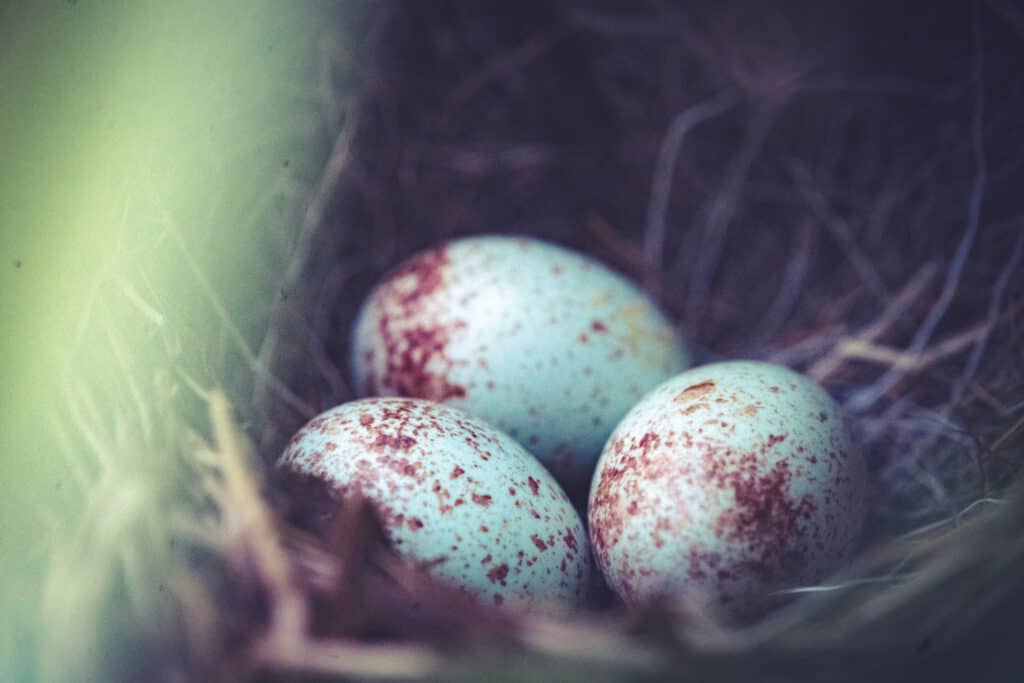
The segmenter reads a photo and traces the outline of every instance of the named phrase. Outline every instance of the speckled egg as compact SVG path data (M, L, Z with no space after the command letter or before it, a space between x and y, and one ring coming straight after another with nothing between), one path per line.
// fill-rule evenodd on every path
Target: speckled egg
M385 277L365 303L353 331L351 364L356 387L364 395L396 395L428 398L464 409L517 438L570 489L586 488L605 440L621 417L643 394L687 365L684 342L651 301L628 281L589 257L538 240L518 237L482 236L457 240L414 256Z
M462 411L425 400L394 398L356 400L326 411L305 425L289 442L278 466L322 480L338 499L356 491L376 505L392 546L435 576L489 603L555 610L581 603L587 591L591 572L587 538L581 520L552 476L512 438Z
M589 500L589 523L594 557L610 586L629 604L640 605L661 598L680 598L697 605L711 606L728 616L755 616L774 602L770 594L784 588L815 584L841 566L855 549L865 514L865 463L853 446L835 402L815 383L785 367L759 362L735 361L712 364L686 371L657 387L629 412L608 440L596 470Z

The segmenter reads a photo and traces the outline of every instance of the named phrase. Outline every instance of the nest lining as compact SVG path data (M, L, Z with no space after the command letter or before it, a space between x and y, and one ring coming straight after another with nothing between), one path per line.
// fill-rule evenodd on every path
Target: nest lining
M138 669L162 678L290 680L297 675L475 680L502 670L510 680L624 679L636 677L811 678L826 669L834 681L957 669L956 652L1010 661L1003 634L1023 593L1024 548L1018 534L1024 502L1016 492L1024 418L1024 364L1021 323L1024 247L1014 182L1020 165L1014 114L1019 95L1001 72L1019 52L1016 11L997 2L978 10L910 18L893 9L866 18L860 4L798 13L700 2L686 10L658 2L630 10L569 1L550 5L380 5L367 9L346 83L358 88L310 200L292 252L261 343L250 350L251 390L226 398L179 374L164 380L164 393L200 397L210 420L167 420L174 481L203 484L184 501L170 484L154 494L141 474L137 500L153 494L175 512L164 524L126 493L118 499L125 529L111 529L91 517L76 539L81 547L104 535L127 544L93 569L134 596L152 592L130 578L146 547L178 544L161 590L158 628L140 604L104 608L102 595L84 611L112 611L146 654ZM591 253L641 283L687 331L701 362L728 357L763 358L796 367L826 386L848 410L872 471L872 512L862 553L829 584L794 589L795 603L755 625L737 630L686 610L630 614L609 603L568 622L509 615L471 603L404 563L386 547L371 508L355 499L338 510L294 482L273 481L268 468L291 433L315 412L353 397L343 368L349 326L363 297L384 270L418 249L458 235L489 231L532 234ZM51 585L83 578L71 554L55 561Z

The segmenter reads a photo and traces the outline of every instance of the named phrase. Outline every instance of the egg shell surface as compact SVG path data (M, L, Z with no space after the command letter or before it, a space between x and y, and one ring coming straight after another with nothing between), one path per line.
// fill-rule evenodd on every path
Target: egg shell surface
M553 477L512 438L464 412L429 401L399 398L377 398L350 402L321 413L295 434L283 453L278 466L322 480L337 499L357 492L375 504L389 539L397 551L426 569L431 575L488 602L554 611L582 603L587 592L591 574L588 540L580 518Z
M589 525L595 560L608 582L627 604L640 605L667 596L718 609L727 616L753 616L767 608L770 593L784 588L814 584L841 566L856 548L865 512L866 463L853 447L836 403L815 383L788 368L761 362L736 361L707 365L684 372L657 387L630 411L610 437L596 469L589 502Z
M428 398L464 409L482 418L519 440L569 488L586 490L602 447L620 417L647 391L687 366L688 358L684 342L654 304L629 281L589 257L536 239L500 236L478 236L453 241L412 257L387 275L364 304L353 330L351 365L355 386L364 395L395 395Z

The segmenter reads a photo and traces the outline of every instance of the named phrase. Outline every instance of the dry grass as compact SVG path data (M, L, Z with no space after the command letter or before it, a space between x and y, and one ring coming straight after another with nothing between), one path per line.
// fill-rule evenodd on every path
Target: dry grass
M308 675L443 680L851 680L961 677L982 662L995 678L1014 660L1011 635L1024 615L1024 499L1017 484L1024 444L1024 220L1017 185L1022 137L1015 124L1018 93L1002 71L1021 55L1016 10L997 2L974 11L913 18L894 11L859 25L855 7L810 13L814 20L765 9L751 19L734 3L680 8L659 2L623 12L572 1L494 14L467 4L379 6L368 15L350 78L363 89L360 100L342 108L340 133L305 214L265 336L252 347L240 339L252 389L229 399L178 372L140 390L139 414L116 416L123 432L104 436L84 391L69 396L71 427L98 461L89 507L54 552L45 607L51 677L84 669L157 680L294 680ZM732 628L678 606L661 613L629 614L610 604L565 622L509 615L471 604L408 566L386 547L371 509L358 500L337 510L296 481L278 481L267 474L285 438L313 412L351 397L343 365L346 332L363 294L384 269L428 242L489 229L537 234L593 253L635 277L683 324L703 361L725 356L768 358L796 367L823 384L845 405L870 465L874 484L868 536L858 560L827 584L794 589L792 604L752 627ZM917 44L871 56L872 34L899 35L918 19L948 51L920 64ZM130 638L136 655L102 663L95 656L115 643L84 639L76 625L101 619L114 624L108 639ZM125 472L114 464L142 451L150 465ZM231 403L248 417L242 426L232 417Z

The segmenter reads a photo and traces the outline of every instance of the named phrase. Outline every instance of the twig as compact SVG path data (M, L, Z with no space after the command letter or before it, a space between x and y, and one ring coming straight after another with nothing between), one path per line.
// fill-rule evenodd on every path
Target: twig
M913 574L898 574L898 575L875 577L867 577L859 579L853 579L842 583L830 584L822 584L781 590L774 593L776 595L793 595L834 592L844 590L848 590L852 588L867 585L889 584L889 585L906 582L913 579Z
M857 338L843 340L837 346L838 353L841 357L884 364L908 373L918 372L952 355L962 352L988 334L990 327L988 322L981 322L966 330L952 336L922 352L916 354L876 344Z
M189 268L213 309L221 320L225 330L237 347L252 371L277 393L286 403L299 413L312 417L314 411L282 382L272 374L266 363L262 362L253 351L243 334L232 319L217 293L191 254L183 237L177 229L172 218L165 214L164 219Z
M919 354L928 343L955 295L963 268L979 228L981 217L981 208L985 193L987 176L983 129L984 103L984 66L980 19L976 14L974 18L975 60L974 80L975 86L975 105L972 120L972 137L975 166L975 174L969 201L966 227L947 274L942 292L923 323L914 336L908 352L912 354ZM899 383L906 374L906 369L893 367L872 385L856 393L847 403L847 408L854 412L864 411Z
M986 318L984 333L977 341L969 356L965 367L954 387L949 405L954 406L959 404L966 386L973 380L991 334L996 325L1002 303L1002 299L1011 277L1015 273L1024 253L1024 236L1017 238L1015 245L1006 265L1000 273L995 283Z
M592 10L580 7L574 7L567 12L566 20L569 25L575 28L613 37L624 37L629 36L646 37L658 35L668 35L674 32L672 28L656 20L643 18L637 19L609 14L605 15Z
M331 390L331 402L335 403L345 400L353 395L336 360L332 358L325 347L325 341L328 337L326 331L332 309L336 300L337 291L352 273L347 272L339 265L332 269L324 279L313 313L309 341L310 354L318 371L328 384Z
M987 0L987 3L998 13L1013 26L1014 30L1024 36L1024 13L1019 8L1015 8L1011 3L1004 0Z
M665 656L653 648L643 647L625 637L623 633L607 623L587 622L578 619L570 621L540 618L530 618L525 620L519 635L528 647L537 652L620 669L647 670L663 662Z
M1022 416L1004 433L995 441L989 449L989 451L993 453L997 452L1012 438L1020 431L1024 428L1024 416Z
M348 163L350 157L352 140L358 124L353 120L347 120L337 135L316 188L311 197L298 232L295 247L289 258L280 286L286 291L293 291L306 268L317 229L321 224L328 204ZM256 357L261 364L269 366L273 352L277 345L285 307L281 301L277 299L270 313L266 333ZM263 415L267 413L268 384L256 383L253 394L253 404L257 414ZM300 401L301 407L298 414L310 419L316 412L313 408Z
M810 264L814 238L814 228L810 221L804 221L799 227L798 245L792 257L788 259L781 286L778 293L760 324L758 333L753 342L754 348L762 346L782 327L799 299Z
M843 344L858 341L871 344L890 330L915 300L919 298L930 283L938 269L936 264L929 263L922 266L885 309L879 318L852 337L839 340L828 355L818 360L806 373L817 382L823 382L836 373L846 360L840 349Z
M143 298L129 281L122 277L116 277L115 280L119 286L124 297L156 327L163 327L166 323L165 316L158 311L153 305L146 302Z
M225 501L221 501L222 512L234 523L242 558L251 555L257 570L270 595L271 615L266 639L287 649L302 640L307 622L307 611L304 598L292 575L292 570L280 542L275 524L259 493L259 486L252 472L252 451L248 439L236 426L227 399L218 391L211 391L209 406L210 420L223 476Z
M451 112L463 107L489 84L543 56L554 44L559 36L550 34L534 35L520 45L495 59L482 65L452 90L442 111Z
M960 404L966 387L974 377L991 333L998 325L1000 321L999 310L1002 304L1002 296L1022 254L1024 243L1024 237L1018 239L1008 263L1001 272L996 282L985 320L979 324L980 333L973 343L973 347L964 368L953 387L949 398L940 411L943 418L948 418ZM923 454L933 452L934 447L941 435L936 432L918 444L913 453L915 458ZM976 449L971 449L971 453L979 471L983 495L988 492L988 477L983 458L978 455ZM921 356L922 358L937 349L933 348Z
M610 224L605 217L597 213L591 213L585 217L585 227L588 234L598 246L600 251L606 251L617 259L629 272L638 274L647 281L654 280L655 289L660 289L660 284L656 270L641 247Z
M64 386L65 402L69 409L71 418L78 432L83 438L87 446L91 449L102 472L108 472L116 469L116 457L113 453L107 438L100 436L95 429L101 425L101 421L96 417L95 407L92 415L88 417L82 411L92 401L87 390L68 383Z
M438 657L426 647L399 645L372 645L311 639L307 633L309 612L305 596L281 540L277 526L259 491L259 483L252 470L253 454L248 438L236 426L228 401L218 390L208 392L210 419L224 484L220 506L235 539L236 562L251 563L267 590L270 608L270 619L264 636L253 644L250 661L257 666L323 673L346 674L375 677L415 676L424 674L438 663Z
M903 535L903 538L914 538L927 534L936 529L942 528L950 525L954 526L958 526L962 523L962 519L972 511L977 508L983 505L993 505L998 506L1005 505L1008 501L1004 499L988 497L982 497L972 502L958 512L948 517L913 530Z
M727 171L723 188L711 201L707 213L707 220L697 246L699 257L693 267L687 299L687 308L693 320L698 319L695 313L703 307L712 289L712 281L717 271L730 224L740 204L740 195L743 184L777 117L786 104L783 96L757 111L749 127L744 143Z
M843 252L850 261L865 287L880 301L888 300L889 292L882 278L868 257L852 235L848 224L829 207L823 194L818 190L813 189L809 171L804 164L794 162L791 166L796 188L826 229L841 247Z
M671 194L673 177L682 144L687 134L700 124L710 119L720 116L736 105L736 98L733 93L722 92L715 97L695 105L677 114L669 125L660 147L653 176L651 194L648 206L644 244L644 252L649 263L660 266L664 240L666 215Z
M364 678L418 678L428 674L440 665L441 658L426 647L414 645L357 643L335 640L331 641L303 640L290 647L271 647L258 654L254 664L267 668L319 674L357 676Z

